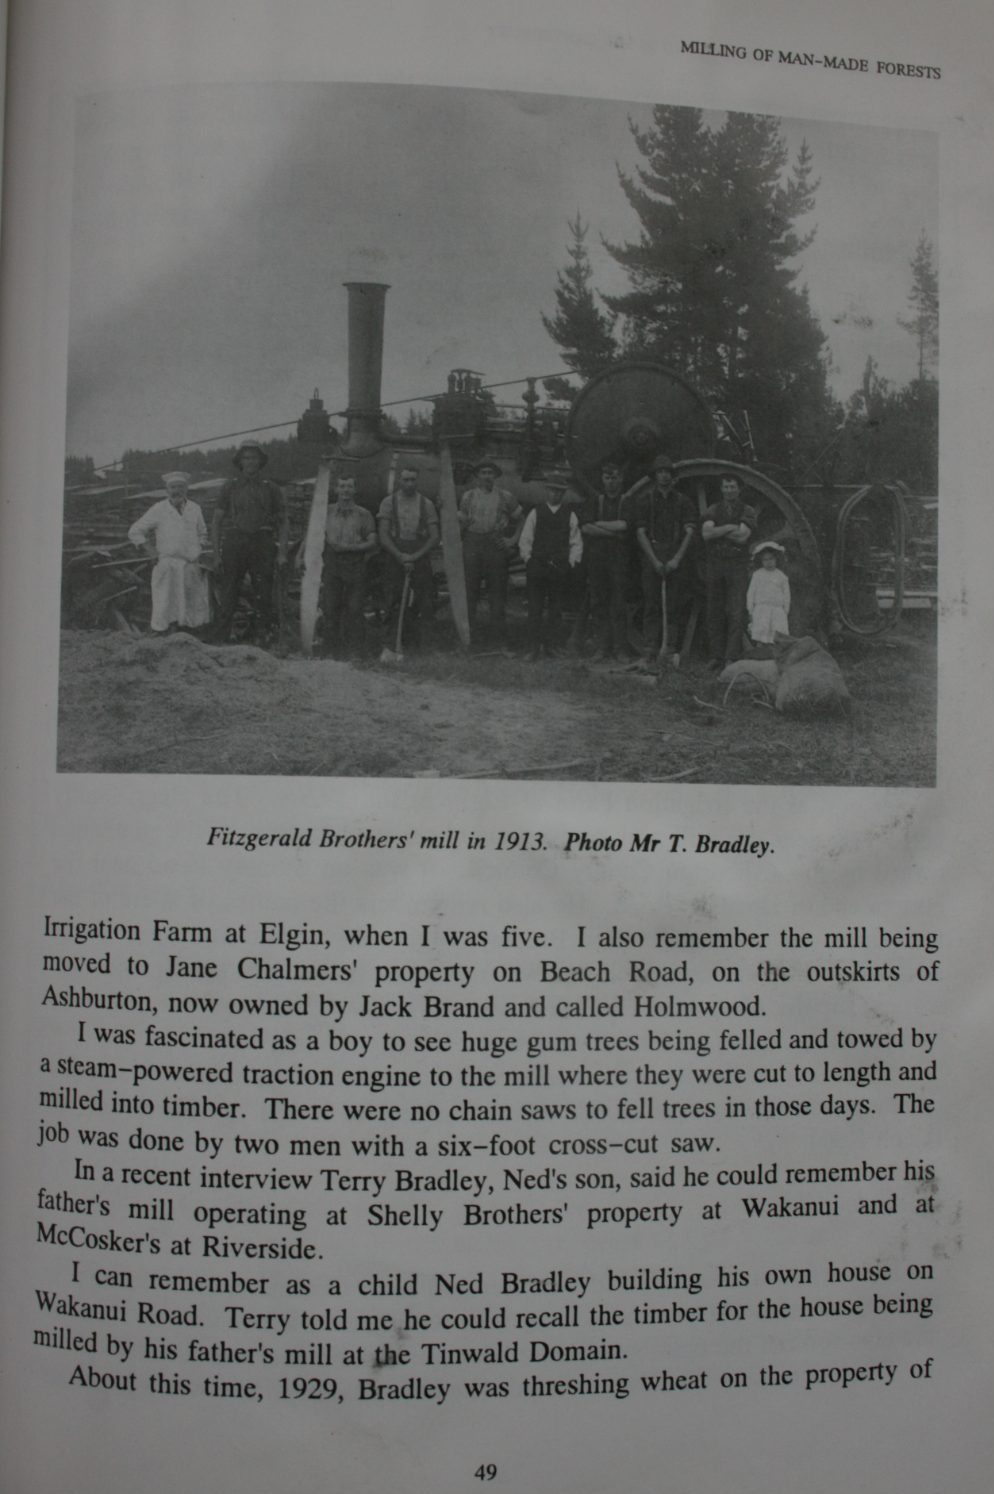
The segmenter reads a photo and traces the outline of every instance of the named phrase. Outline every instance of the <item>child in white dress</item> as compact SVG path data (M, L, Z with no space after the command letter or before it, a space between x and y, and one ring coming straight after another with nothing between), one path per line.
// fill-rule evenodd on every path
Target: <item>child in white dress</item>
M779 569L778 560L784 553L784 547L775 541L763 541L754 546L751 553L759 562L751 577L746 602L749 621L749 636L754 643L773 644L775 634L789 634L790 585L786 574Z

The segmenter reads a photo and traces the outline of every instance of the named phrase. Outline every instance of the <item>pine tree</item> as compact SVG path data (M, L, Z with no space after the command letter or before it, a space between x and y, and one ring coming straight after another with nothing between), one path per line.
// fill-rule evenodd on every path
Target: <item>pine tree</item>
M937 361L939 348L939 304L938 275L934 257L934 246L923 231L920 236L910 266L912 273L912 284L907 298L912 315L908 318L898 318L899 325L916 339L918 347L918 377L920 381L929 374Z
M621 185L642 227L638 241L606 247L629 274L631 291L605 300L610 309L626 318L626 351L659 359L685 376L720 408L749 419L760 458L787 471L804 455L791 449L791 436L813 426L812 416L830 404L824 348L826 341L803 288L796 287L800 258L815 234L798 230L797 222L813 209L816 189L809 147L803 143L792 166L777 118L731 112L717 129L705 125L701 110L657 105L649 129L630 128L642 161L632 176L620 172Z
M622 187L643 228L639 242L620 246L607 244L609 251L628 273L632 291L607 303L626 317L625 352L655 356L702 383L707 382L709 351L714 345L713 328L707 326L706 310L715 300L717 256L713 234L704 208L708 182L713 173L713 140L698 109L658 106L653 112L653 128L643 132L630 121L632 136L648 166L638 166L635 179L619 171Z
M918 494L931 495L938 490L938 382L930 377L916 378L899 388L880 375L875 359L868 357L859 388L851 395L847 408L847 425L840 458L839 482L888 482L899 478Z
M413 407L409 408L407 419L404 426L404 435L416 437L430 436L432 430L431 417Z
M614 318L599 308L590 284L593 274L586 242L588 225L584 224L578 210L575 219L568 221L571 239L568 251L568 264L558 273L555 292L556 310L553 316L542 315L543 327L561 350L565 363L585 380L592 378L618 355L613 332ZM546 388L555 398L571 398L574 391L565 379L546 380Z

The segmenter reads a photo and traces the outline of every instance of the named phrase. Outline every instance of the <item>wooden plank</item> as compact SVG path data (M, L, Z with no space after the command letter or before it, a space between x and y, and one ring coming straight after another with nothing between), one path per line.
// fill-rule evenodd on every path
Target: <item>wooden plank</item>
M451 455L448 444L442 443L440 459L439 503L442 547L447 585L454 624L461 643L467 647L470 640L470 631L464 567L461 529L459 524Z
M693 603L682 644L680 648L682 660L688 660L691 656L695 635L701 612L701 602L696 597Z
M323 461L319 467L310 509L304 545L304 563L300 597L300 628L303 651L309 657L312 652L317 618L320 602L331 464Z
M938 596L935 591L911 590L904 590L902 610L936 610L938 606ZM883 611L892 610L894 605L894 593L893 588L877 588L876 595L878 608Z

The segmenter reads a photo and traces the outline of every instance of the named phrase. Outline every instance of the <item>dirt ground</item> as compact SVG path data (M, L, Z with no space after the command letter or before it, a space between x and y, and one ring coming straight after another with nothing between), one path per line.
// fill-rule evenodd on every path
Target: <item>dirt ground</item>
M698 662L655 678L565 658L529 664L520 658L442 648L408 656L398 665L281 657L249 645L211 646L185 634L137 638L111 632L67 631L62 636L58 767L67 772L267 774L271 775L511 778L761 784L932 785L935 771L936 651L934 623L907 620L881 639L844 641L834 650L853 697L852 719L789 720L738 690L728 694Z

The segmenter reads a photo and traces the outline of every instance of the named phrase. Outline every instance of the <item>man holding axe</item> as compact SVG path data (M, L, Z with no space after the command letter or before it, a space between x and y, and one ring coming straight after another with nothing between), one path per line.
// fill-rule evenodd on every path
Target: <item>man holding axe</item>
M600 473L600 490L585 502L580 517L587 571L587 591L595 638L594 663L617 658L627 662L627 615L630 531L625 514L625 496L622 492L624 471L616 461L604 461Z
M407 613L411 643L419 641L419 624L428 625L435 615L434 581L429 555L440 542L440 525L435 505L418 491L418 469L413 466L402 466L399 472L397 489L382 500L377 515L377 531L380 544L385 553L384 584L386 610L388 618L410 598Z
M650 668L658 653L661 662L664 654L671 656L675 666L679 664L679 653L669 647L675 640L675 625L682 615L689 584L689 552L697 527L695 511L690 499L674 486L674 463L668 456L661 454L654 459L652 486L636 498L635 521L637 544L640 552L643 605L643 642L644 664ZM669 623L674 622L672 639Z

